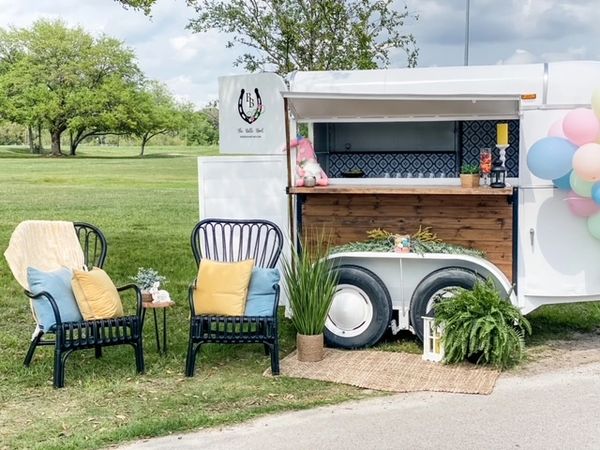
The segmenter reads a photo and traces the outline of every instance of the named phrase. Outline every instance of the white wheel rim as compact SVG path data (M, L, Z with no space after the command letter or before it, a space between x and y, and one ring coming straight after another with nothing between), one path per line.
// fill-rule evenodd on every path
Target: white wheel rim
M458 286L448 286L438 290L432 295L427 303L426 308L426 315L429 315L433 309L434 305L443 301L451 298L454 296L453 291L460 288Z
M373 305L371 300L367 294L361 289L356 286L347 284L339 284L337 288L326 322L326 327L329 331L338 336L348 338L357 336L365 332L372 322L373 316Z

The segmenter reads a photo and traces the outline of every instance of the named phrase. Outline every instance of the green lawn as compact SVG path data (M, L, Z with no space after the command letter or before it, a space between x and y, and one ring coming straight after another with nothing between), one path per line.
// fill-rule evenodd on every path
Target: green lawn
M105 348L103 359L95 360L93 351L73 353L67 364L65 390L52 389L52 352L50 348L38 349L31 368L23 368L22 363L33 327L28 303L9 271L3 257L0 261L0 448L95 448L138 438L236 422L270 412L297 409L362 397L369 394L353 387L295 379L262 377L262 372L270 366L261 346L205 346L198 361L196 378L186 379L183 373L188 328L187 285L194 278L196 270L189 244L189 235L198 218L196 156L217 154L215 148L149 147L143 160L137 157L138 148L82 148L78 157L53 158L29 156L26 149L0 148L0 250L5 250L11 232L20 221L27 219L54 219L87 221L98 225L105 233L110 248L105 269L117 284L127 283L139 266L156 268L170 280L166 287L178 305L169 312L169 356L159 357L154 346L152 320L145 327L146 375L136 376L132 348ZM600 308L594 304L544 308L531 317L536 334L530 342L537 345L554 337L566 337L571 330L590 331L600 326ZM387 350L419 352L415 339L404 334L401 339L390 339L381 346ZM282 320L282 357L293 348L293 332L288 321Z
M147 157L137 158L138 148L83 149L76 158L31 157L21 149L0 149L0 246L3 253L13 228L24 219L55 219L88 221L99 226L107 236L109 253L105 268L116 284L125 284L139 266L156 268L168 278L167 288L178 305L169 312L169 356L157 357L153 334L153 322L148 320L144 331L147 374L136 376L131 347L105 349L103 359L95 360L93 351L73 353L67 364L65 390L54 390L51 383L53 357L51 348L38 349L31 368L23 368L22 363L33 327L28 303L9 271L4 258L0 258L0 421L0 448L95 448L140 437L161 435L176 431L231 423L269 412L302 408L364 396L360 390L345 386L294 379L273 379L262 377L262 371L270 366L261 346L205 346L198 361L196 378L186 379L183 374L188 328L187 286L195 276L196 269L189 243L189 235L198 218L197 172L196 156L216 154L216 148L149 148ZM293 334L288 322L283 321L283 355L293 349Z

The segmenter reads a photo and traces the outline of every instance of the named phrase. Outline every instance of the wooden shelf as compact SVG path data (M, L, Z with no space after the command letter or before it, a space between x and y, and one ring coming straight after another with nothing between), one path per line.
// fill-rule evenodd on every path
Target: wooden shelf
M513 187L498 188L494 189L489 187L465 188L459 186L429 185L431 186L422 185L418 186L402 185L357 185L345 184L343 185L315 186L316 187L291 187L287 189L290 194L362 194L407 195L465 195L488 196L511 196L513 192Z

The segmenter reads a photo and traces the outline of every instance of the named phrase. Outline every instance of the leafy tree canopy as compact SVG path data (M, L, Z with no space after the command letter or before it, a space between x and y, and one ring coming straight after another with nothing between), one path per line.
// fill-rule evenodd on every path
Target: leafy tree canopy
M129 8L142 11L147 15L150 15L152 6L156 3L156 0L115 0L119 3L122 4L125 8Z
M188 0L188 4L195 8L198 15L188 26L195 32L203 32L213 29L232 34L228 47L239 44L250 50L237 59L236 65L242 65L247 71L273 70L282 76L294 70L336 70L369 69L388 66L390 62L390 52L394 49L405 51L408 67L416 66L418 51L413 35L401 32L406 20L418 17L409 12L406 6L398 8L394 0Z
M161 134L174 133L183 127L186 116L191 110L190 105L178 105L166 86L156 81L147 81L144 86L143 90L137 93L134 104L135 106L129 113L130 128L133 134L141 139L141 151L140 156L144 155L146 144L154 137Z
M133 52L117 40L106 36L94 37L80 28L69 28L61 21L39 20L29 29L0 30L0 107L4 112L5 118L24 125L43 124L51 133L53 154L61 154L60 142L62 133L68 129L82 129L84 118L94 124L105 113L115 107L114 100L120 98L120 93L138 85L142 79L142 75L136 64Z

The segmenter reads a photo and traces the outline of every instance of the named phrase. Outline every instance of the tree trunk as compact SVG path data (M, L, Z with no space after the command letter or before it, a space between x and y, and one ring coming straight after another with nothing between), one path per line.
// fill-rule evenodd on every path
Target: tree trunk
M75 156L76 152L76 145L74 145L73 131L71 129L69 132L69 142L70 154L71 156Z
M144 135L142 138L141 151L139 156L143 157L144 155L145 147L147 143L149 140L148 135Z
M30 151L33 154L37 153L36 152L34 141L33 130L31 125L29 125L28 128L28 140Z
M42 127L41 123L38 123L38 136L37 134L38 142L38 149L39 153L41 153L43 152L42 135Z
M63 156L63 154L61 150L61 137L62 133L64 130L59 128L57 129L52 129L51 132L51 152L52 156Z
M75 136L73 136L73 132L71 130L70 135L70 155L75 157L78 146L89 134L84 136L84 130L79 130Z

